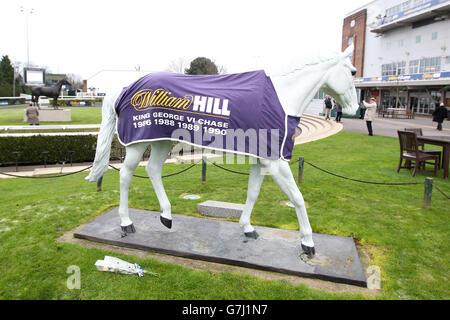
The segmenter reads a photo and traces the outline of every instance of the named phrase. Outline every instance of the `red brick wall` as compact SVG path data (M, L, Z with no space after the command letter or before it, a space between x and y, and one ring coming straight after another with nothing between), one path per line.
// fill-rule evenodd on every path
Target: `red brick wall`
M364 10L359 11L344 19L343 23L342 42L342 52L348 47L348 39L353 36L354 51L353 56L353 64L357 70L355 77L363 77L364 55L366 26L367 9L362 9ZM355 23L353 27L351 27L351 23L354 19Z

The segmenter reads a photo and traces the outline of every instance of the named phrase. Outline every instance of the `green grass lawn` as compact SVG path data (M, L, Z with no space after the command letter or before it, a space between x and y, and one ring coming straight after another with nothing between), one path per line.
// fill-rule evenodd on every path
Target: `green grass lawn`
M104 179L102 192L95 192L95 184L84 181L85 173L54 179L0 179L1 200L0 223L0 298L7 299L371 299L367 296L322 291L284 281L265 280L248 275L198 270L149 258L140 258L69 243L61 243L56 240L66 232L91 219L107 208L119 204L119 180L117 171L109 170ZM305 164L304 178L300 188L307 203L309 217L314 232L355 237L371 257L371 264L381 267L382 292L376 299L450 299L448 272L449 266L449 201L435 190L432 199L432 208L428 210L422 208L424 185L386 186L357 183L328 175ZM427 174L418 174L413 179L407 170L395 173L399 156L397 139L379 136L369 137L362 134L342 132L331 137L295 147L293 160L304 155L305 160L335 173L357 179L381 182L423 182ZM246 198L247 177L226 172L209 165L206 185L201 185L201 165L184 173L163 180L174 213L197 216L197 204L208 199L244 203ZM266 177L252 216L252 224L287 229L299 229L294 209L279 204L286 198L270 177ZM161 274L160 278L148 276L142 277L98 272L93 263L106 255L111 255L140 264L144 269ZM145 179L134 178L130 188L130 207L159 211L159 205L150 182ZM77 265L81 270L81 290L70 290L66 287L67 267ZM450 194L450 181L443 180L441 169L435 183L444 191ZM171 164L164 167L163 174L175 172L187 166ZM179 197L182 193L194 193L203 196L200 200L185 200ZM224 165L234 170L249 172L249 165ZM144 168L139 168L136 173L144 176ZM291 168L296 176L297 164Z
M101 124L101 107L59 107L65 109L70 109L72 121L68 122L41 122L41 125L69 125L92 124ZM27 125L27 123L23 122L23 118L24 108L18 108L16 109L0 109L0 125L2 126L23 125Z

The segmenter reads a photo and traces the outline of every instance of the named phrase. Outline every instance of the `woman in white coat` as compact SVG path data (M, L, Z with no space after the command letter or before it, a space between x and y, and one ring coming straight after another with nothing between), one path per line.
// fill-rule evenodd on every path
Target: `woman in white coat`
M372 122L374 119L376 114L377 106L375 98L371 97L373 98L370 98L370 103L368 103L364 100L363 99L363 103L366 108L366 110L365 117L368 130L368 134L369 136L373 136Z

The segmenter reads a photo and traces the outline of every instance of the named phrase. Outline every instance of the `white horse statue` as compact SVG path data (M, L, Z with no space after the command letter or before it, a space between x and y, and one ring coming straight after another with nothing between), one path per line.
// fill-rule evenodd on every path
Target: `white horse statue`
M349 58L353 51L352 45L342 53L337 53L330 56L314 58L284 74L271 77L274 88L286 115L300 117L309 103L320 88L343 106L343 111L348 114L355 114L358 107L356 91L353 80L356 70L352 65ZM261 185L265 176L264 172L269 173L295 207L300 229L300 236L302 251L311 259L315 253L312 231L309 221L303 197L294 179L288 162L282 158L276 160L259 158L251 167L248 185L247 198L239 223L247 237L257 239L258 235L250 222L251 213L259 194ZM162 167L170 152L172 144L172 140L158 140L133 143L126 146L126 156L120 172L120 201L119 212L122 231L126 233L136 232L133 223L129 216L128 203L128 193L132 176L149 144L151 145L151 154L146 169L153 186L161 208L160 220L166 227L171 228L172 224L171 205L165 191L162 181ZM111 145L116 128L116 114L114 105L121 92L119 91L112 94L107 95L103 103L102 112L102 122L98 137L96 154L92 169L86 180L93 182L98 181L108 169Z

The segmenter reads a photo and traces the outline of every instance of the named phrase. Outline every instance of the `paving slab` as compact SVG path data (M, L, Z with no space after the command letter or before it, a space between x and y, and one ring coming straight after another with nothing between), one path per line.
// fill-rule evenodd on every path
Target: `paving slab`
M356 285L366 287L367 281L353 239L349 237L343 237L320 234L312 234L315 242L316 256L311 260L305 262L300 257L301 252L298 231L254 226L260 237L256 240L245 237L238 223L232 222L173 214L173 222L172 229L168 229L161 224L158 212L130 209L130 216L136 229L136 233L132 233L125 237L121 237L120 219L117 206L75 233L75 237L108 244L162 253L176 256L244 267L259 269Z

